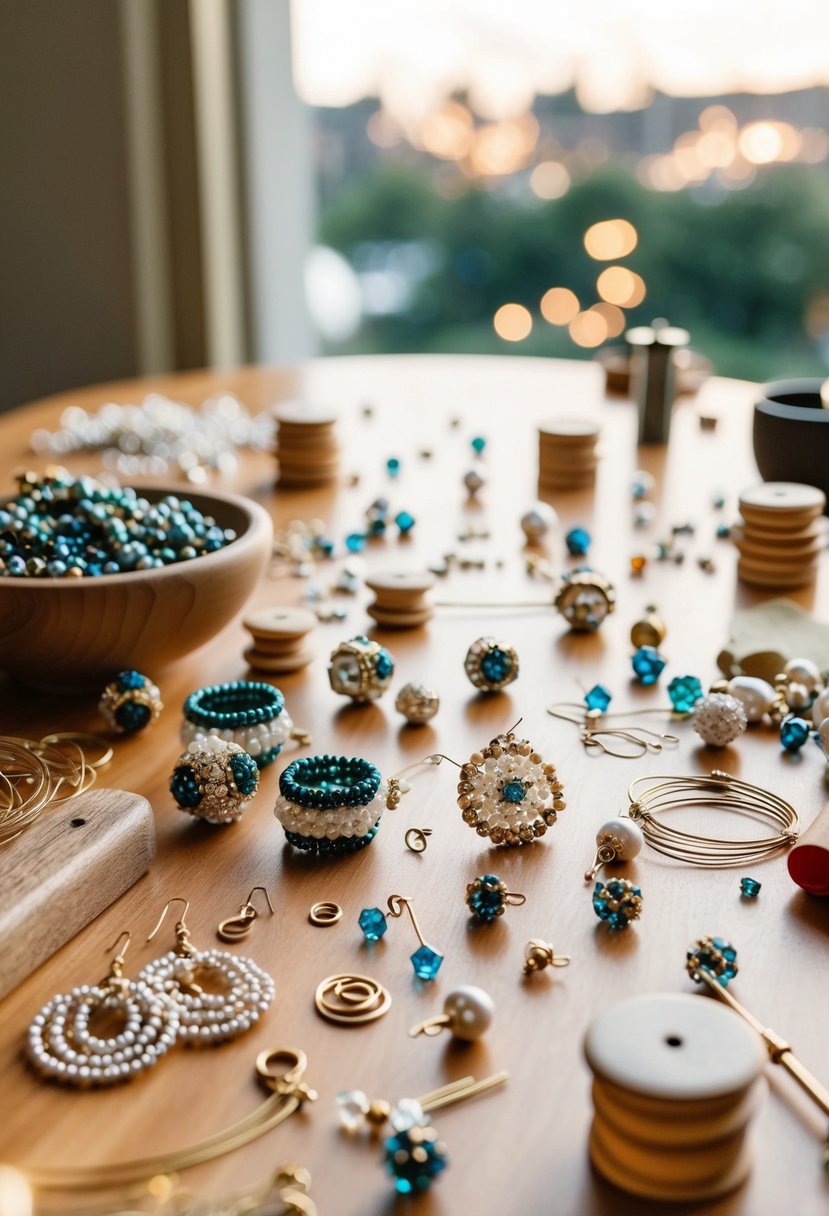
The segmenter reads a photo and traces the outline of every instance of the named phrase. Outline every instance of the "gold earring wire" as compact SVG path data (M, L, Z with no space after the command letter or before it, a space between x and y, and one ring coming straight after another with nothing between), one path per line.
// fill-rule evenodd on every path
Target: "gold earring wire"
M217 928L218 939L232 943L243 939L249 934L258 915L257 911L251 902L253 895L257 892L262 892L272 916L274 912L266 887L256 886L251 891L244 904L240 906L238 913L220 922Z
M577 702L564 702L547 706L547 712L552 716L571 723L579 728L581 741L587 751L597 750L604 754L618 758L638 759L650 752L655 754L661 751L664 744L674 745L679 743L679 737L670 733L658 732L635 724L603 725L608 719L643 716L650 714L668 715L672 719L684 718L689 715L678 714L669 707L659 707L608 714L595 709L591 710ZM630 744L630 749L617 750L603 741L608 739Z
M148 942L152 941L160 929L172 904L181 902L184 906L180 919L175 924L176 946L177 952L183 956L193 956L196 952L190 940L190 931L186 924L186 916L189 909L189 900L183 897L171 897L165 904L158 921L155 927L146 940Z

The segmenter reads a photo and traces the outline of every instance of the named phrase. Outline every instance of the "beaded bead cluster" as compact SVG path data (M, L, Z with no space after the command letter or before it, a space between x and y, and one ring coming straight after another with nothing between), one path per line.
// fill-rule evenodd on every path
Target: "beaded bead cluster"
M613 878L605 882L598 881L595 886L592 901L594 910L599 919L606 922L614 929L625 929L634 920L640 918L643 902L641 890L629 880L620 878Z
M363 758L322 755L297 759L280 774L280 793L273 812L284 828L289 842L302 850L323 853L349 852L365 846L373 839L383 812L385 792L379 770Z
M328 671L330 685L334 692L349 697L359 703L378 699L389 686L394 672L394 661L389 651L378 643L361 634L341 644L331 653Z
M260 681L236 681L199 689L188 695L184 705L184 720L181 730L182 743L189 744L211 735L235 743L251 756L261 770L276 758L293 731L293 722L284 707L284 699L280 691L269 683Z
M221 528L212 517L203 515L192 503L170 494L153 503L130 487L109 487L89 477L74 479L62 468L42 477L32 472L18 476L19 493L0 508L0 576L45 578L54 577L92 577L162 567L216 551L237 538L234 531Z
M555 766L545 761L527 740L519 740L511 733L494 738L486 747L471 755L469 761L462 766L457 799L464 821L475 829L480 836L489 837L493 844L518 845L529 843L542 836L556 821L558 811L564 809L563 785L557 778Z
M238 821L243 816L250 798L256 791L259 781L259 771L252 757L236 743L210 735L191 741L185 752L180 756L172 774L169 787L180 810L212 823L221 824Z
M483 923L491 923L503 915L506 909L508 892L506 884L497 875L487 874L476 878L466 886L465 901L472 916Z
M157 720L163 707L159 690L156 685L138 671L124 670L106 686L99 702L99 710L112 729L124 734L135 734Z

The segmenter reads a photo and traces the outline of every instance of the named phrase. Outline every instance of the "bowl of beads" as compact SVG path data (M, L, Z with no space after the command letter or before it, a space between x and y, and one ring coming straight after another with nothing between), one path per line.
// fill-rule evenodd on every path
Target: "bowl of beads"
M257 584L272 548L272 524L266 511L256 503L236 495L197 493L181 499L170 488L142 487L140 491L104 485L89 478L75 479L60 470L48 476L23 475L16 496L0 502L0 669L27 683L56 690L98 686L124 667L156 672L215 637L243 606Z

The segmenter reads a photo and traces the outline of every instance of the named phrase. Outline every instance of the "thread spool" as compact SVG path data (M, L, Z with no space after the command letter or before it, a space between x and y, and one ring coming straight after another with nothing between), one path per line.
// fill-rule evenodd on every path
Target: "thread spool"
M790 876L797 885L810 894L829 897L829 802L805 832L802 833L798 842L788 855L787 864Z
M296 607L271 607L255 611L244 618L243 623L245 629L251 634L253 641L244 651L244 657L252 669L272 673L286 673L301 669L313 660L313 652L304 644L307 636L316 626L318 620L313 613L305 609Z
M365 579L365 585L374 593L375 598L367 607L368 614L382 627L397 629L417 628L425 624L433 615L435 609L426 596L434 585L434 576L425 572L382 572Z
M760 1037L733 1013L717 1003L691 995L655 994L631 998L604 1011L589 1027L585 1039L585 1055L594 1075L593 1089L594 1117L589 1136L589 1152L595 1169L617 1187L643 1198L674 1202L697 1202L721 1195L742 1184L751 1169L752 1155L746 1131L761 1103L767 1086L762 1071L767 1058Z
M278 483L287 487L299 487L323 484L336 479L339 470L340 448L335 434L336 414L322 407L307 405L303 402L293 401L279 405L274 412L277 427L275 453L278 461Z
M559 418L546 423L538 428L538 451L539 457L538 490L540 498L560 490L588 488L594 484L598 459L596 444L600 431L599 424L591 419L575 418Z
M732 529L732 536L739 551L738 576L745 582L759 587L778 588L796 588L813 582L817 572L819 557L826 544L825 524L821 517L826 505L825 495L817 488L796 483L768 482L746 490L740 497L740 508L744 523L741 528Z

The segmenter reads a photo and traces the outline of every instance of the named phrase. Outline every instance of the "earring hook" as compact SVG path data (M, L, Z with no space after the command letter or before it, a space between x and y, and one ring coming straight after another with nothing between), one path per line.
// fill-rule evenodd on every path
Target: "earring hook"
M131 940L131 932L128 930L124 930L119 935L113 944L106 948L108 952L116 950L117 952L113 960L115 962L123 963L128 948ZM125 939L122 949L119 944Z
M148 942L152 941L160 929L172 904L178 902L184 904L184 908L178 923L183 926L189 907L189 901L183 897L173 897L166 902L155 927L146 940Z
M252 906L251 901L253 896L257 891L263 894L271 914L272 915L275 913L267 889L263 886L255 886L250 892L247 898L246 904Z

